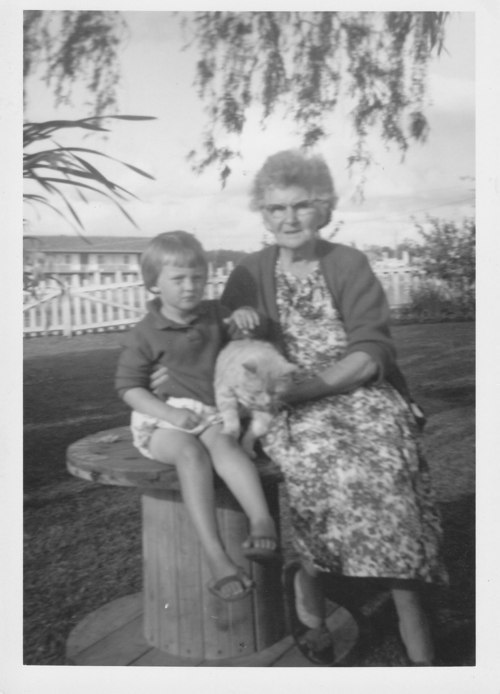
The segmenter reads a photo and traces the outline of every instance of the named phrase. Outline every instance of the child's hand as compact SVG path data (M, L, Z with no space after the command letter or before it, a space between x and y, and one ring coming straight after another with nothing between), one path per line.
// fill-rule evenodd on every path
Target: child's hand
M159 366L154 370L150 376L150 389L152 392L156 392L156 390L168 380L168 372L167 368L163 366Z
M188 430L196 428L202 421L203 417L200 415L190 410L183 408L173 408L169 416L169 422L180 428Z
M242 331L244 335L250 335L254 329L258 327L260 323L260 318L258 313L252 307L241 307L233 312L230 317L225 321L235 326Z

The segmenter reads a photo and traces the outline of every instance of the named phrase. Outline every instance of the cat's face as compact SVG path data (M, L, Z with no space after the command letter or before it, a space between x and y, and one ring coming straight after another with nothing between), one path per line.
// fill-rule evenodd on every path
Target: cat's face
M284 360L270 364L264 364L248 361L243 364L237 390L238 397L243 404L250 409L268 411L274 409L280 401L281 396L291 384L292 376L296 369L294 365L290 364Z

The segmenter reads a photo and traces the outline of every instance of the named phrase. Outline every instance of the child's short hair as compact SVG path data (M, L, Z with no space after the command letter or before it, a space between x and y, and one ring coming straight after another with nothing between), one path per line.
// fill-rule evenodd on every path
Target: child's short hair
M152 239L142 254L140 264L145 287L149 290L156 285L162 267L169 262L175 265L183 265L187 267L202 267L206 272L208 264L204 249L196 237L191 233L179 230L161 233Z

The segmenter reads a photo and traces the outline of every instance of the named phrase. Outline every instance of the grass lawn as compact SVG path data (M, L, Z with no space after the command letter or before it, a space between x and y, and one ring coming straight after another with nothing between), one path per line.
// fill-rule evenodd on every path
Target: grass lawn
M71 477L65 470L65 450L71 442L90 433L128 423L128 411L113 392L113 375L121 338L119 332L66 338L58 337L35 338L24 342L24 519L25 541L24 568L24 663L29 664L64 664L65 643L70 630L88 613L111 600L141 590L141 553L139 493L136 489L94 485ZM474 371L475 326L472 322L399 326L393 328L401 363L415 397L427 412L426 447L445 529L445 556L450 576L450 587L432 593L430 599L438 641L442 643L446 660L453 665L474 665ZM395 635L389 631L359 665L400 665L401 655Z

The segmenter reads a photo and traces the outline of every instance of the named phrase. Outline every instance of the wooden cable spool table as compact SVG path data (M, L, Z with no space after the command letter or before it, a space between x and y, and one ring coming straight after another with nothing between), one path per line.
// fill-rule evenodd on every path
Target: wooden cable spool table
M181 498L175 467L146 459L133 447L129 427L121 427L90 435L68 446L67 467L70 473L80 478L101 484L138 487L142 492L143 546L143 593L116 600L93 613L73 630L67 644L67 660L76 664L144 664L187 665L236 659L243 664L245 659L260 654L259 660L264 664L266 652L277 648L286 636L285 622L279 563L264 566L246 561L241 546L249 533L247 519L229 490L220 482L216 487L217 518L222 541L230 556L251 575L257 587L249 596L237 602L225 602L212 595L206 588L210 575L198 540ZM282 475L271 461L256 461L273 518L279 529L278 486ZM121 645L113 646L112 639L122 639Z

